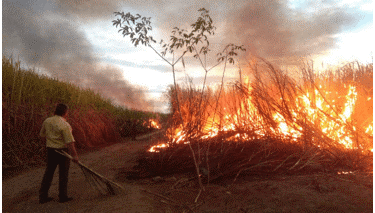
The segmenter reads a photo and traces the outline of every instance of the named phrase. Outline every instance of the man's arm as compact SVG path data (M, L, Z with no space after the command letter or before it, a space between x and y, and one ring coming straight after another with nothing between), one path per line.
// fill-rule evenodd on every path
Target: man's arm
M67 144L67 146L69 150L69 151L73 158L73 162L77 162L79 161L77 153L75 146L75 142L71 142Z
M72 134L71 126L68 123L62 131L62 134L65 142L70 154L73 158L73 162L78 162L78 157L77 152L75 146L75 142L74 138Z

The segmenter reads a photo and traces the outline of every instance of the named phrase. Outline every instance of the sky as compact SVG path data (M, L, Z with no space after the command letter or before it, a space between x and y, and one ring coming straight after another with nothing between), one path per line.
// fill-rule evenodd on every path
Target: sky
M303 59L312 60L324 68L356 60L365 63L372 62L373 46L373 6L371 0L315 1L279 0L239 0L235 1L183 0L155 0L151 1L131 0L2 0L2 56L19 58L24 66L36 68L40 73L96 91L120 106L146 111L168 112L168 101L165 94L169 86L173 84L173 75L170 66L150 48L142 45L134 47L128 37L123 37L111 22L119 17L113 12L128 12L151 18L152 31L148 32L158 41L163 40L168 41L174 26L190 30L190 24L194 23L199 15L198 9L207 8L216 28L215 36L209 37L211 51L206 57L207 68L216 64L216 56L229 42L246 47L246 52L240 52L236 60L237 64L225 67L225 81L238 80L238 66L245 70L248 60L253 56L260 56L277 65L295 65ZM185 66L180 63L175 66L177 83L186 84L189 80L198 86L202 85L204 72L198 61L189 54L184 57ZM213 85L220 83L224 68L221 64L208 73L208 84ZM157 51L163 50L158 44L152 44ZM173 60L173 55L167 55L166 60Z

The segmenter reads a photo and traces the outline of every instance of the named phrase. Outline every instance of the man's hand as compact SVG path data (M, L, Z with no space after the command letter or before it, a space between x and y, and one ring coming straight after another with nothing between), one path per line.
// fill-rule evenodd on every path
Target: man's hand
M76 163L78 163L79 159L78 161L78 156L75 148L75 144L76 143L72 142L68 144L68 148L70 153L73 157L72 161Z

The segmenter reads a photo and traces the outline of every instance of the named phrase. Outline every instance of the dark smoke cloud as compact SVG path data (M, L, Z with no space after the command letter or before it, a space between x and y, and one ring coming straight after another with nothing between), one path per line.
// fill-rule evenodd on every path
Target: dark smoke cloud
M173 27L178 26L182 26L188 28L190 24L194 22L200 13L197 10L203 7L209 10L216 26L225 23L224 29L218 29L219 34L212 40L212 44L222 44L211 49L222 50L226 44L230 43L241 44L245 45L249 53L263 57L274 61L291 60L291 62L296 59L321 53L335 47L338 39L333 36L347 29L360 20L360 16L349 13L347 8L341 7L334 1L308 1L301 3L300 8L291 9L287 0L250 0L222 1L182 0L180 1L126 1L126 6L130 7L137 11L141 14L147 16L152 16L152 20L158 27L162 28L164 36L163 39L167 39Z
M56 4L58 5L60 11L70 16L74 16L82 19L89 22L92 21L96 21L99 19L103 19L112 18L113 12L119 9L120 1L116 0L56 0Z
M290 8L287 0L250 0L222 1L182 0L180 1L126 1L126 5L146 16L152 16L152 21L163 30L164 35L163 39L167 39L173 27L178 26L188 28L190 24L194 22L199 14L197 10L203 7L209 10L215 25L223 27L225 29L217 29L218 32L211 42L212 46L211 50L221 51L227 43L234 43L238 45L244 44L248 53L266 58L275 62L286 63L293 63L299 59L321 53L330 49L336 47L337 39L335 35L347 30L361 19L360 15L351 13L346 8L338 6L336 1L310 1L302 2L298 8ZM149 9L154 13L147 13ZM211 64L215 64L212 59ZM247 60L248 56L243 59Z
M71 82L85 88L90 88L97 92L101 93L104 97L112 99L116 103L131 108L135 108L141 110L150 110L150 103L146 102L146 97L144 93L124 79L119 69L112 67L101 67L93 54L92 46L86 39L76 23L66 18L66 14L61 14L59 8L53 4L49 5L49 10L45 10L41 6L40 1L32 1L25 3L22 1L3 1L3 53L8 56L12 54L19 53L21 58L29 65L35 65L45 69L52 77L57 77L61 80ZM90 7L86 7L82 8L78 7L72 12L77 12L82 9L89 14ZM96 7L90 12L97 13ZM64 13L70 13L67 9Z
M234 39L249 47L250 53L273 60L287 59L291 60L320 53L336 46L337 41L333 36L341 31L355 22L358 17L354 17L347 12L345 8L341 8L333 4L318 3L309 2L306 8L300 8L303 10L295 10L288 7L288 1L268 0L263 0L259 1L245 1L238 10L232 11L228 17L228 27L226 30L227 40ZM308 12L312 10L314 8L314 12Z
M162 39L167 40L173 27L178 26L188 28L190 24L194 22L199 14L197 10L203 7L209 10L216 26L221 26L212 42L213 49L220 50L228 43L244 44L249 53L277 61L286 61L290 59L303 57L320 53L336 46L337 39L333 35L338 34L358 21L360 17L349 14L345 8L339 7L332 1L310 1L296 9L288 8L288 1L270 0L214 1L204 0L156 1L82 0L57 0L53 1L41 0L4 0L3 5L3 55L18 54L29 64L43 67L51 74L65 80L94 89L130 107L140 106L145 109L149 106L143 93L122 78L121 71L113 67L102 68L94 55L92 45L88 42L80 28L82 24L89 22L93 23L104 20L115 20L114 11L122 12L123 8L131 9L133 12L152 17L153 24L161 29L160 35Z

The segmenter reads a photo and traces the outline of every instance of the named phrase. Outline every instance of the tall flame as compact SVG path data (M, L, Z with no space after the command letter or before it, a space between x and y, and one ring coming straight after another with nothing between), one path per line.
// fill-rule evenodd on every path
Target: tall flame
M320 127L322 132L328 137L341 144L346 148L353 148L353 138L351 138L351 133L357 131L353 125L349 125L352 121L352 117L358 96L355 86L349 85L342 111L336 104L343 100L337 91L322 91L322 84L311 93L307 92L298 96L294 102L296 103L296 108L290 110L294 120L292 123L288 122L280 112L273 113L272 117L277 126L273 128L273 132L290 139L296 141L303 136L304 131L308 131L304 128L303 122L310 122L316 126ZM264 127L265 121L256 112L256 108L252 102L252 98L250 95L241 99L239 106L235 111L228 109L228 103L224 97L222 101L224 106L220 112L210 114L207 119L203 129L201 138L204 139L215 137L221 132L226 132L235 131L239 126L243 127L247 125L247 122L252 122L251 126L257 125L261 128L256 128L255 133L262 136L266 135ZM167 131L172 143L179 143L182 141L189 143L186 139L186 135L183 131L183 126L173 129ZM252 139L245 133L237 133L228 139L241 139L243 140ZM160 144L150 148L149 152L157 152L157 148L161 148L168 147L168 144ZM368 134L372 135L372 123L363 130ZM244 84L248 87L250 93L252 89L249 83ZM233 99L235 95L227 95ZM330 97L329 102L325 97Z

